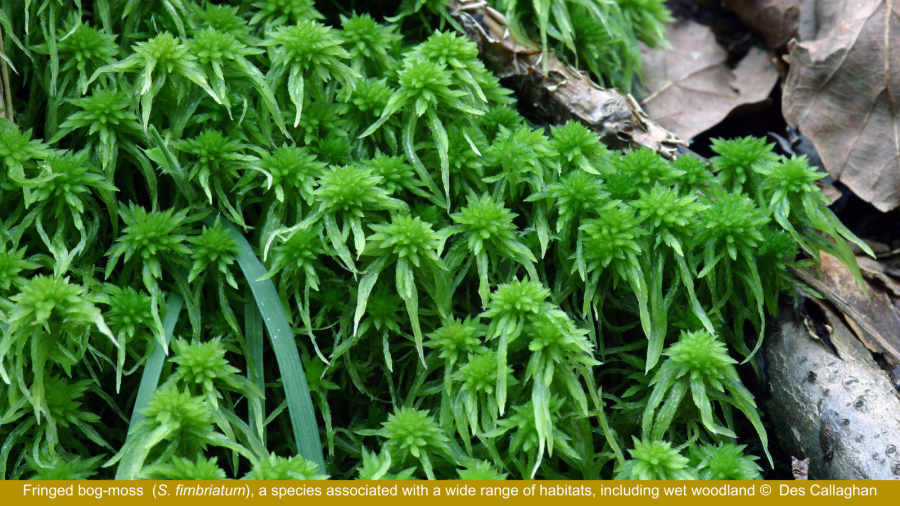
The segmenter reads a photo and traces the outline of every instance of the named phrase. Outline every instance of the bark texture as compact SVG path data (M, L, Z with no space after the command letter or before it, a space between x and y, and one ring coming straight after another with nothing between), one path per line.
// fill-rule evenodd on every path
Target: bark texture
M826 307L820 305L826 320L815 325L805 317L805 325L797 321L792 310L784 310L776 330L768 337L765 352L770 395L766 408L773 422L776 435L786 451L797 458L809 458L809 478L814 479L900 479L900 400L887 375L873 360L871 354L839 318Z
M562 125L571 119L578 120L597 133L603 143L612 148L623 149L645 146L672 160L687 143L651 120L634 98L615 89L602 88L590 79L589 75L571 67L557 58L551 49L548 53L548 61L542 61L542 52L529 41L518 41L510 34L505 17L482 0L455 0L449 6L450 13L466 31L467 36L477 44L486 67L502 79L511 79L514 83L513 88L520 101L529 101L543 117Z

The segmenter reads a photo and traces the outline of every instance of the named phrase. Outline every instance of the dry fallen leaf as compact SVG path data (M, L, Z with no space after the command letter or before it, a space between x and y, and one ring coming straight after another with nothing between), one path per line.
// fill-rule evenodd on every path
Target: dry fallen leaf
M817 0L811 9L808 0L805 11L815 16L815 23L810 26L808 21L801 30L811 40L790 44L790 54L786 59L791 65L784 90L783 109L785 118L792 127L798 128L814 143L829 174L844 183L858 195L884 212L900 205L900 89L900 0Z
M775 48L781 47L797 34L800 17L800 9L796 0L724 0L724 6L735 12L746 25L761 34L769 47Z
M829 200L829 206L841 198L843 194L840 190L833 186L822 183L817 180L816 184L822 192Z
M716 41L714 34L708 27L691 21L679 21L668 26L668 36L673 50L643 48L645 80L648 94L642 103L651 119L685 139L690 139L721 122L737 106L757 104L766 101L778 78L778 72L767 53L754 47L733 71L726 65L727 53Z
M804 41L821 39L827 37L840 23L844 1L842 0L796 0L800 11L800 20L798 28L798 39Z
M863 239L863 242L871 249L873 253L877 256L889 253L891 250L890 246L884 243L870 239Z

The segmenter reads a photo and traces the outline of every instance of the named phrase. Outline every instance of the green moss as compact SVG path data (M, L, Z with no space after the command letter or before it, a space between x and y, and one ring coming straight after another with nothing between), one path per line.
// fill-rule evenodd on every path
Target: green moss
M368 2L257 1L231 6L196 0L128 4L114 0L107 10L50 2L46 9L10 3L7 55L22 75L13 88L16 124L0 121L0 357L3 456L0 471L7 478L55 477L312 479L325 477L478 479L757 478L761 472L752 454L767 454L768 434L749 386L767 320L777 313L779 297L794 287L787 267L813 265L822 249L857 269L847 241L859 241L828 210L805 158L776 158L764 139L715 140L712 165L687 156L672 162L645 148L619 153L602 146L594 132L577 122L546 128L533 125L513 106L512 94L483 66L476 46L454 28L445 1ZM626 89L639 74L638 40L661 46L666 12L660 0L585 1L493 2L526 37L543 38L570 62ZM309 398L306 424L296 414L304 377ZM137 388L144 421L127 423Z

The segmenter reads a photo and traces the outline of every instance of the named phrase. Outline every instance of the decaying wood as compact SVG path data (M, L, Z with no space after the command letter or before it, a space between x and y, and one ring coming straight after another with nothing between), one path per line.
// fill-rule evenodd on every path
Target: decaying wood
M647 146L670 160L688 144L650 119L634 98L615 89L605 89L590 80L589 75L571 67L556 57L551 49L548 53L548 62L542 61L542 52L524 41L518 41L510 34L505 17L483 0L456 0L450 4L449 11L465 30L469 38L477 44L486 66L500 78L513 80L520 101L529 100L541 114L557 123L564 123L570 119L579 120L597 133L603 143L612 148L621 149Z
M808 458L802 460L792 457L792 473L796 481L797 480L808 480L809 465L810 459Z
M867 290L864 291L856 281L850 269L834 256L821 252L819 270L823 283L829 287L833 294L839 297L851 307L872 326L891 348L885 349L883 345L872 338L849 317L846 321L849 327L870 351L883 357L883 368L896 378L900 371L900 362L893 357L900 354L900 315L892 302L889 290L893 288L900 294L900 286L883 273L873 272L865 266L882 267L880 263L868 257L857 257Z
M765 354L769 393L767 411L772 420L774 431L786 452L802 459L809 458L808 471L810 479L897 479L900 475L900 400L888 377L873 360L870 353L843 323L840 318L823 304L822 307L830 332L819 340L811 338L792 309L784 308L777 329L766 338ZM826 339L833 345L838 355L823 343Z
M789 267L790 271L798 278L812 288L822 295L853 323L866 338L870 339L879 345L882 349L884 353L888 355L896 361L900 362L900 352L897 351L890 341L885 338L870 322L845 300L827 285L804 270Z

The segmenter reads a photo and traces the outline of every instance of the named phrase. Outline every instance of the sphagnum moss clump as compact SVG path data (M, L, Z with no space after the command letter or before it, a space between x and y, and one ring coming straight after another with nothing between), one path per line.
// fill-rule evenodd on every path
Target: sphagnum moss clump
M130 151L135 139L141 137L141 127L133 108L133 104L128 92L122 89L95 87L92 96L69 99L70 103L81 109L74 112L65 119L54 139L60 139L75 132L86 134L88 145L93 145L95 154L99 157L101 167L109 174L114 174L117 163L120 147L130 156L135 156Z
M629 452L632 458L623 464L615 475L615 479L622 480L694 480L698 478L689 466L689 460L681 454L678 450L671 447L671 443L657 441L645 442L634 438L634 449Z
M671 162L646 147L612 152L582 123L536 126L517 112L512 95L480 60L478 47L457 30L446 0L348 3L305 0L256 0L231 6L203 0L147 1L125 8L13 2L3 8L12 26L6 53L23 79L13 80L13 118L0 123L0 366L4 478L318 479L501 478L755 479L770 465L764 416L742 378L752 377L766 322L778 313L779 297L793 289L789 268L814 265L823 250L858 271L847 241L861 243L831 213L805 158L780 158L764 139L714 140L711 164L688 155ZM641 73L638 41L664 46L662 23L670 18L661 0L495 1L518 34L542 40L566 60L627 91Z
M393 452L401 462L411 458L419 461L429 479L435 479L431 457L448 452L447 438L435 420L427 412L410 408L401 408L389 416L382 429L371 432L385 438L384 451Z

